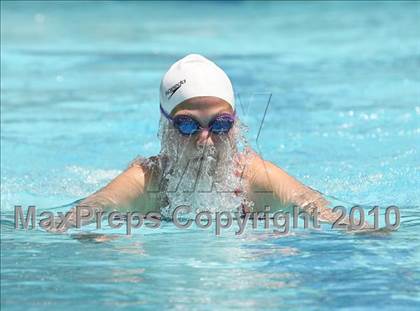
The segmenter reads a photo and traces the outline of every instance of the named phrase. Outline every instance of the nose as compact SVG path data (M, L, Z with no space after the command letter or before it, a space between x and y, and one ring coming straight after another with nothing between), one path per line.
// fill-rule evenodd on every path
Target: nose
M201 147L205 146L214 145L214 142L211 134L209 130L207 129L203 129L196 135L198 135L197 140L197 146Z

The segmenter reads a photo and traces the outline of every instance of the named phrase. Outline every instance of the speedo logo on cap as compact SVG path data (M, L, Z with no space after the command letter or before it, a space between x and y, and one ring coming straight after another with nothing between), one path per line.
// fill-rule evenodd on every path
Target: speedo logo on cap
M186 79L182 80L177 83L170 88L165 92L165 94L169 100L173 95L182 85L186 83Z

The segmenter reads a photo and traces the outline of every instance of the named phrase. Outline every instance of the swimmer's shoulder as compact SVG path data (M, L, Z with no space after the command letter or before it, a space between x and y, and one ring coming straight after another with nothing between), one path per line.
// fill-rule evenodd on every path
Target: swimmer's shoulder
M130 170L130 175L132 179L141 180L141 194L133 204L135 210L138 210L143 212L154 211L159 211L160 209L161 195L159 189L161 169L161 158L157 156L146 157L138 156L129 163L127 170Z
M133 167L139 167L146 170L151 168L156 165L160 162L160 158L159 155L154 156L148 157L138 156L131 161L128 166L128 168Z
M160 176L161 166L161 159L159 155L147 157L138 156L129 163L127 169L135 169L139 175L143 175L146 183L149 183L155 180Z

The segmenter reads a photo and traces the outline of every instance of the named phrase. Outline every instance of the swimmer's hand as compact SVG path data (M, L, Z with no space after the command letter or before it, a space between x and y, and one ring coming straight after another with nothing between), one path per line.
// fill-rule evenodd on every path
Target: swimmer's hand
M94 222L94 218L90 218L90 216L97 212L101 210L101 207L95 207L84 205L79 205L72 208L61 216L56 216L53 221L47 226L45 228L48 232L58 234L63 234L67 232L71 228L77 227L77 211L79 207L80 226L88 224Z
M66 234L69 229L77 227L76 212L77 207L75 207L64 213L64 217L57 217L59 216L54 217L54 221L50 225L46 227L46 230L51 233L60 234ZM85 221L83 224L87 224Z
M365 222L363 226L361 228L352 230L349 226L350 229L346 230L351 234L360 235L372 235L385 236L391 234L391 232L395 231L395 230L385 227L379 228L375 228L374 225Z
M340 221L338 229L345 231L346 233L358 235L381 235L379 236L389 235L393 230L389 228L385 227L381 228L377 228L372 224L365 222L363 224L360 228L358 228L351 226L349 218L348 217ZM328 208L324 208L324 214L319 221L324 222L336 224L336 221L340 215L336 213L332 212L332 210ZM327 219L323 218L327 214ZM337 229L336 227L332 229Z
M62 234L66 233L68 229L76 225L76 217L75 208L73 208L64 214L64 218L62 217L57 217L59 216L54 217L53 221L48 224L45 228L49 233Z
M111 241L119 238L121 236L117 235L108 235L96 233L76 233L78 234L73 234L72 233L71 238L78 240L79 242L86 243L102 243Z
M381 228L376 229L372 228L357 230L349 232L350 233L357 235L366 235L385 236L389 235L395 230L385 227Z

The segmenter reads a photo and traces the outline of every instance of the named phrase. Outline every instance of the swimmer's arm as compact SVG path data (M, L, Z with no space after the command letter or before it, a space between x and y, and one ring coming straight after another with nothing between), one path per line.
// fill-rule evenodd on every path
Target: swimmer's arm
M76 210L79 206L81 216L86 218L89 214L93 215L99 212L107 213L116 210L129 210L134 208L134 205L139 203L144 192L146 180L142 166L138 165L132 165L111 181L111 182L101 189L87 197L80 202L74 207L68 211L70 213L68 222L65 224L56 221L53 228L48 231L59 232L66 231L68 228L76 226ZM95 221L95 217L92 217L90 221L82 221L81 225L85 225Z
M90 206L99 207L106 212L113 210L132 209L134 204L144 194L145 184L146 183L144 169L140 166L136 165L128 168L115 178L103 188L89 196L79 203L80 206Z
M341 213L335 213L329 208L330 202L325 199L322 194L306 186L274 164L263 159L255 153L253 153L249 162L249 168L248 177L252 186L253 191L262 193L265 192L273 196L275 200L286 206L294 205L313 216L315 212L318 212L318 219L323 222L334 223L339 217Z
M275 197L284 203L296 206L313 216L317 213L318 221L333 224L338 226L343 225L349 231L370 231L374 232L377 228L365 221L359 229L351 229L349 216L342 217L342 213L333 211L330 207L332 203L325 199L321 193L303 184L272 163L263 160L263 163L259 163L265 168L266 173L266 177L260 176L258 182L268 189L272 190Z
M334 224L341 217L341 213L335 212L329 207L331 203L323 197L321 193L303 184L280 168L272 163L264 160L252 151L251 161L248 161L249 167L248 177L253 189L257 189L257 191L265 191L271 194L276 200L281 202L285 206L289 205L296 206L313 216L318 213L318 221ZM363 231L373 231L377 229L366 221L362 227L356 230ZM341 218L337 224L350 225L349 217Z

